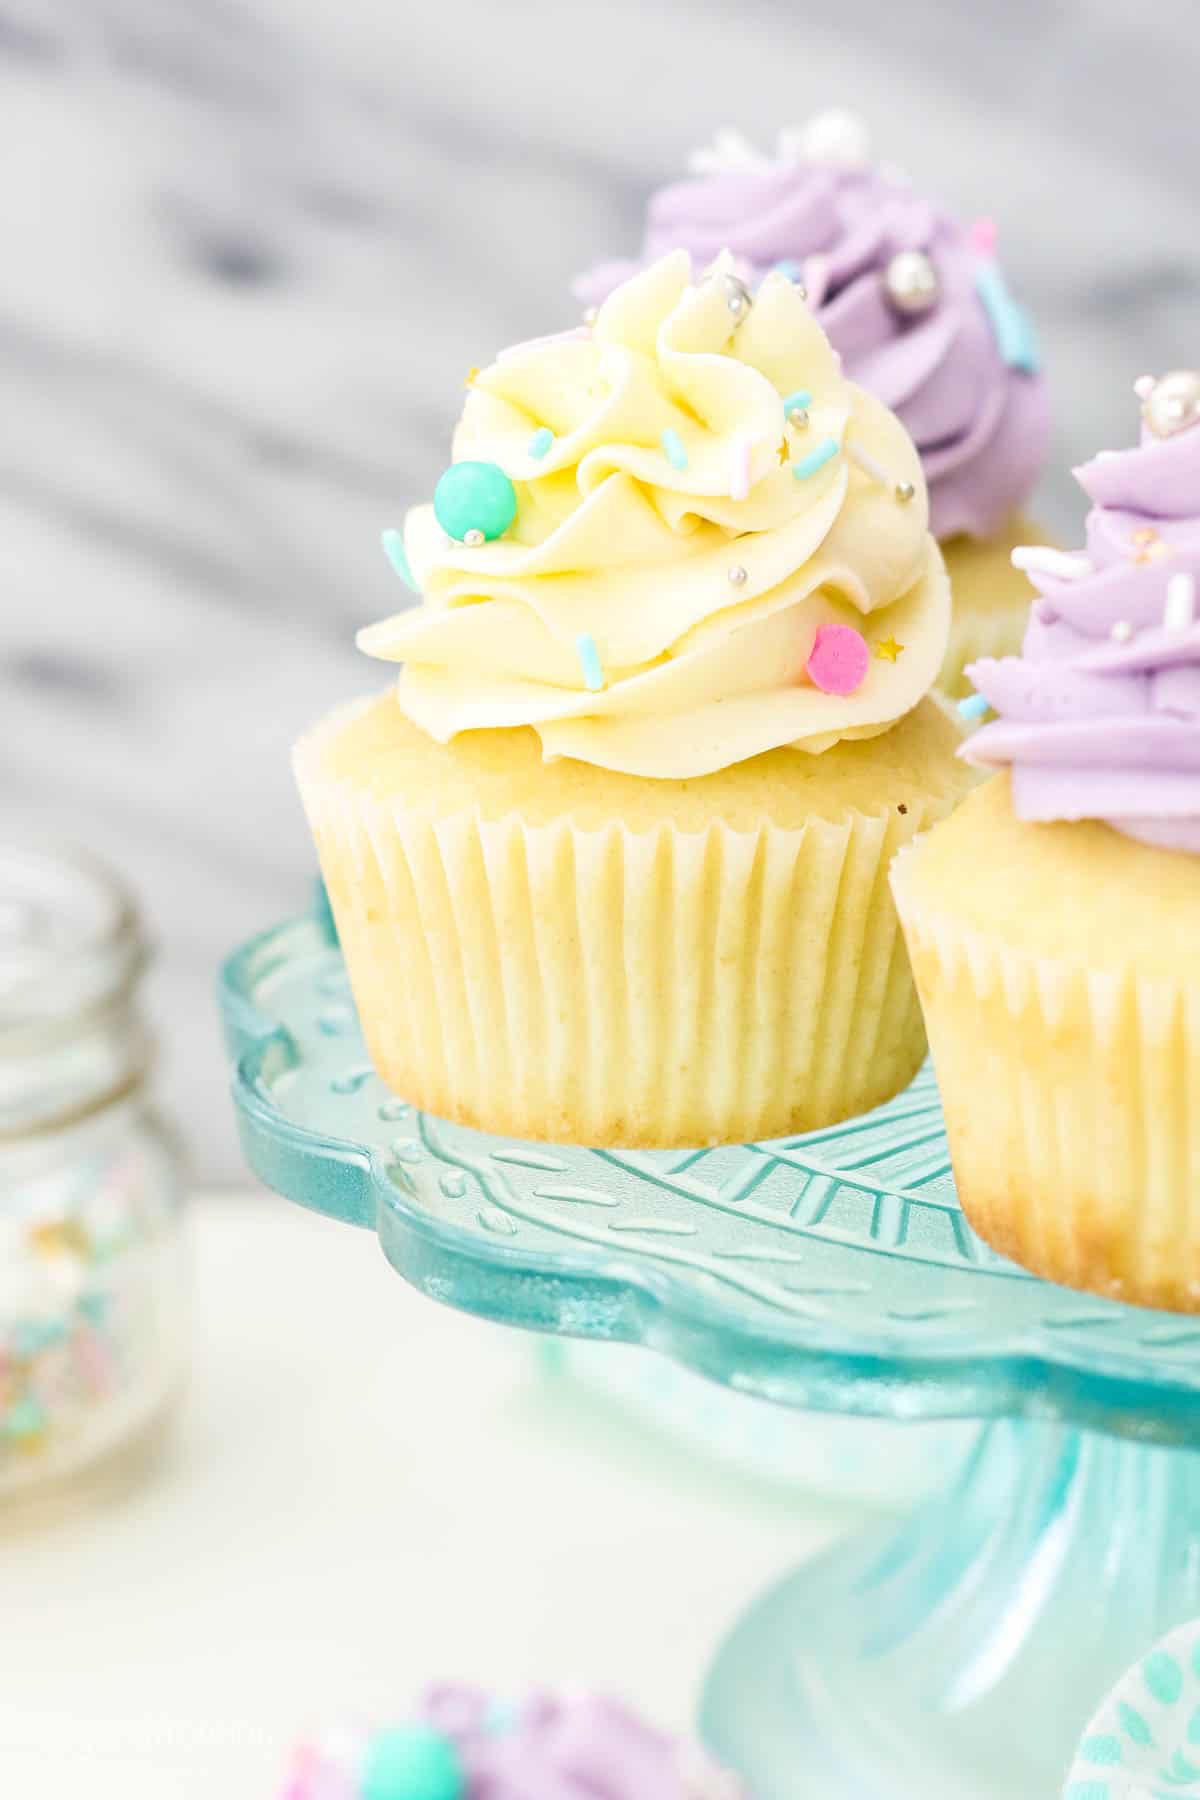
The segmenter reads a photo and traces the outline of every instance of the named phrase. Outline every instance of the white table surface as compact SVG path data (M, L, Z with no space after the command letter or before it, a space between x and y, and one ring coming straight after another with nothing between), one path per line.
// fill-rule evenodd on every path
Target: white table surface
M372 1236L328 1223L261 1194L205 1200L195 1207L196 1304L194 1377L177 1423L143 1479L55 1519L0 1519L0 1794L26 1800L275 1800L289 1747L306 1728L359 1715L395 1719L425 1679L450 1674L477 1677L511 1693L540 1678L590 1684L625 1693L666 1724L687 1724L708 1654L752 1593L855 1516L848 1509L699 1463L566 1380L546 1380L525 1337L445 1311L415 1294L388 1269Z

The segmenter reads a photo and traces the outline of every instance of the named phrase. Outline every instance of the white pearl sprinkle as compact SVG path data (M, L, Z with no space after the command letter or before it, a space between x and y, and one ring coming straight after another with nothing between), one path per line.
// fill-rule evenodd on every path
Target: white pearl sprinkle
M731 585L740 586L744 584L748 578L748 573L744 565L736 564L729 567L727 577Z
M908 481L904 481L896 484L894 494L897 501L903 504L910 503L915 496L916 490L914 483Z
M1118 643L1125 643L1131 640L1133 636L1133 624L1127 620L1118 620L1111 628L1111 638Z
M470 547L479 547L486 541L484 532L478 528L471 528L464 534L463 543Z

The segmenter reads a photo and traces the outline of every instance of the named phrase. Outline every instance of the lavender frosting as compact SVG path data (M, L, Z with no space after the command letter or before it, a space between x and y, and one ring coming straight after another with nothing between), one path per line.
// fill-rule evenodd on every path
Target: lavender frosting
M1033 551L1030 573L1039 595L1020 657L980 661L967 671L999 717L970 739L968 754L975 763L1011 766L1015 811L1029 821L1097 819L1151 845L1200 853L1200 611L1193 600L1200 583L1200 425L1163 438L1144 428L1139 447L1099 456L1075 472L1093 505L1087 521L1085 554L1065 561Z
M674 248L685 247L701 266L727 247L738 260L741 278L752 286L770 269L783 267L803 281L820 323L844 361L845 373L897 413L919 450L930 495L931 527L941 540L962 533L987 538L1027 498L1044 464L1050 433L1049 403L1028 323L1008 294L996 264L964 227L919 195L900 177L872 163L805 153L803 134L784 134L776 160L744 151L745 160L732 167L711 156L701 177L665 186L650 201L640 258L598 265L576 280L575 291L588 304L597 303L639 266ZM920 314L905 314L888 301L883 276L892 257L905 250L924 250L934 265L940 287L936 304Z
M500 1706L483 1690L466 1684L444 1683L429 1689L413 1717L454 1744L467 1779L462 1800L750 1800L740 1780L717 1767L697 1744L672 1737L644 1722L619 1702L596 1696L536 1691L511 1707ZM359 1784L347 1778L345 1751L338 1757L310 1764L289 1793L299 1800L354 1800Z

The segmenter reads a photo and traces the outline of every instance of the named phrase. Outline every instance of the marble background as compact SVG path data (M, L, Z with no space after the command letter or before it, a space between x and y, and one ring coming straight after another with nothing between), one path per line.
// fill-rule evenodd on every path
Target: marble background
M399 604L377 537L441 471L466 369L506 342L569 320L568 275L598 254L632 246L645 190L723 122L765 138L823 105L848 102L867 116L885 153L955 205L996 214L1014 283L1038 313L1061 412L1057 467L1132 435L1131 380L1140 370L1200 361L1200 250L1195 231L1200 37L1194 0L844 0L818 7L795 0L612 0L593 8L558 0L451 0L433 9L390 0L0 0L0 829L77 836L117 861L141 890L161 945L156 1001L165 1027L168 1090L210 1179L239 1176L211 996L214 965L229 944L304 901L312 864L288 769L287 746L310 717L378 677L352 651L353 628ZM1081 513L1068 476L1045 485L1044 516L1068 532Z

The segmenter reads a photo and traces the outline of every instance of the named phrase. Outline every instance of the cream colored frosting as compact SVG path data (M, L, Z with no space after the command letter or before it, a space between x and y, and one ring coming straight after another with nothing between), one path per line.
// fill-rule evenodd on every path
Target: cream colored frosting
M927 525L927 501L918 456L900 424L880 403L842 377L836 357L791 280L769 276L740 320L729 308L721 266L693 284L689 256L677 251L626 283L607 299L591 328L517 346L476 376L454 442L454 457L497 463L516 485L518 515L504 537L474 547L447 541L429 505L412 509L405 524L405 550L424 603L360 633L359 645L373 656L404 662L398 698L409 718L440 742L471 730L532 726L548 757L561 755L648 778L693 778L789 743L816 753L841 739L875 735L912 708L934 682L946 647L950 613L948 581ZM888 640L903 646L894 661L873 655L862 687L847 697L822 692L804 673L818 628L829 623L854 624L872 646ZM593 638L604 673L603 690L589 691L577 646L582 635ZM796 479L792 467L826 437L839 452L808 479ZM789 429L783 400L801 389L812 393L807 427ZM846 448L855 445L889 478L885 485L853 463ZM662 444L666 431L678 434L687 466L675 467ZM540 461L530 447L541 426L555 435ZM895 499L893 483L916 488L908 505ZM733 499L748 456L749 492Z

